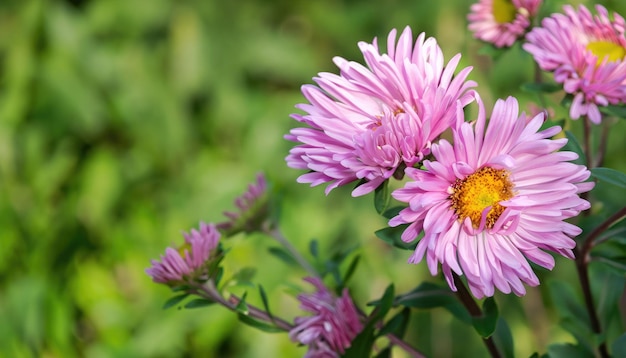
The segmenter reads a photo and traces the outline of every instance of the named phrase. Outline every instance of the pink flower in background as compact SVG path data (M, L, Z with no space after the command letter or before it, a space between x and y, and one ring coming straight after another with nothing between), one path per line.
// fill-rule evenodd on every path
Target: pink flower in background
M255 182L249 185L247 191L235 199L235 205L239 211L235 212L227 211L223 214L230 220L217 224L217 228L227 236L232 235L240 231L250 232L261 229L262 224L268 215L268 197L267 192L268 186L266 178L263 174L258 174Z
M396 29L392 30L387 39L387 54L380 54L376 38L371 44L360 41L359 46L364 56L367 67L338 57L333 59L341 74L321 73L314 79L317 85L303 85L302 93L310 103L297 105L307 114L293 114L292 117L307 126L293 129L284 138L300 144L292 148L286 160L289 167L310 171L298 177L298 182L316 185L327 183L326 193L339 186L359 180L365 181L352 192L353 196L360 196L372 191L396 172L401 175L404 167L414 165L430 152L431 142L456 121L456 102L460 101L464 106L472 102L474 94L469 89L475 86L474 81L465 81L472 68L466 67L454 77L454 72L460 60L460 54L455 55L445 66L442 52L434 38L426 38L424 33L420 34L414 44L411 29L407 27L396 42Z
M194 229L188 234L184 233L185 244L178 249L168 247L159 260L151 260L152 267L146 269L146 273L151 276L154 282L172 285L181 284L188 281L207 278L207 265L216 252L220 237L220 234L215 225L201 222L198 230Z
M358 312L346 288L341 297L337 297L327 289L319 278L307 277L305 281L313 285L317 289L314 293L297 295L301 304L300 308L312 314L311 316L295 317L295 325L289 334L291 340L310 347L305 357L315 358L322 357L337 358L349 348L353 339L359 334L363 327L359 319Z
M534 28L526 37L528 43L524 44L524 49L533 55L541 70L553 72L555 81L563 84L565 92L574 96L570 109L570 115L574 120L586 115L593 123L599 124L602 117L598 106L622 104L626 99L626 65L624 58L626 54L625 23L624 18L615 13L610 18L607 9L596 4L597 15L593 16L587 8L581 4L577 11L571 6L564 6L564 14L555 14L544 19L541 27Z
M472 5L468 17L469 24L468 28L473 33L475 38L490 43L499 48L512 46L518 38L524 37L523 36L531 25L531 20L536 14L543 1L541 0L482 0Z
M591 175L586 167L570 163L577 155L571 152L555 152L566 144L567 139L548 139L562 130L557 126L538 132L545 118L540 114L529 120L523 113L519 116L517 99L510 97L505 101L498 99L487 127L483 105L479 100L478 120L473 124L463 122L453 131L454 145L445 140L433 145L432 151L436 161L423 161L425 171L407 167L406 173L412 180L392 193L393 197L410 205L389 221L391 226L409 224L401 236L406 243L415 240L423 229L424 235L408 262L419 263L425 256L432 275L437 274L439 262L451 289L456 290L452 274L465 275L473 295L479 298L493 295L496 288L505 293L525 294L524 284L536 286L539 282L528 261L549 269L556 263L546 249L572 259L575 242L572 238L582 232L578 227L564 221L589 208L589 203L579 197L579 193L591 190L593 183L584 181Z

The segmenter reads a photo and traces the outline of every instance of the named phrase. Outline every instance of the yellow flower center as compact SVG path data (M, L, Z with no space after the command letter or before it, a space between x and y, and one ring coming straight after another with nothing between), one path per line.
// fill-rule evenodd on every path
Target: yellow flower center
M515 19L517 10L511 0L493 0L493 15L497 23L510 23Z
M618 60L622 60L626 55L626 49L620 45L609 41L593 41L588 44L586 48L594 54L597 58L597 64L595 65L600 65L605 58L608 57L608 62L614 62Z
M452 193L450 197L452 204L451 206L457 215L459 220L462 222L469 216L474 228L478 228L481 221L482 213L487 207L491 207L487 215L486 224L486 228L492 228L504 210L505 208L498 203L507 200L513 197L513 185L510 181L508 171L500 169L495 169L488 167L484 167L475 172L464 179L457 179L452 188Z

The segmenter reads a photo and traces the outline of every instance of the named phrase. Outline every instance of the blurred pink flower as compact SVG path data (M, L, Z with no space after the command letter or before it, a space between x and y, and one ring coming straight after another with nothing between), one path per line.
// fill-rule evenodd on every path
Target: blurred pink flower
M567 139L548 139L561 131L558 125L538 132L544 120L542 113L529 120L524 113L518 116L518 101L510 96L506 101L497 100L488 127L482 102L478 98L479 112L477 121L472 124L464 122L453 131L454 146L444 139L432 146L435 161L424 160L425 171L407 167L406 173L412 180L392 193L393 197L410 205L389 221L391 226L409 224L402 235L402 240L409 242L417 238L420 231L425 233L408 262L418 263L426 256L429 271L435 276L440 262L445 278L455 291L452 272L466 277L474 297L492 296L496 288L505 293L525 294L524 283L535 287L539 282L528 261L551 270L555 263L554 258L543 250L551 251L572 259L575 241L571 238L581 233L581 229L564 221L589 208L589 203L579 197L579 193L592 190L594 183L584 182L591 174L586 167L567 162L578 157L573 152L555 152L566 144Z
M327 289L319 278L313 277L306 277L305 281L313 285L317 289L314 293L297 295L302 309L313 314L312 316L300 317L295 317L295 327L289 332L290 340L309 346L306 357L315 358L322 357L337 358L349 348L353 339L359 334L363 327L360 321L358 312L346 288L341 297L337 297Z
M564 85L564 90L574 96L570 109L570 115L574 120L586 115L593 123L600 124L602 116L597 106L616 105L626 101L626 63L624 59L626 54L625 19L615 12L610 19L607 9L596 4L597 15L593 16L585 6L581 5L577 11L570 5L564 7L565 14L555 14L543 19L541 27L534 28L526 37L528 43L524 44L524 49L533 55L535 60L542 70L554 72L555 81Z
M327 183L326 193L339 186L359 180L365 181L352 192L352 196L360 196L372 191L396 172L401 175L404 167L414 165L430 152L430 144L456 120L456 102L460 100L464 107L473 101L473 91L467 91L476 85L473 81L465 81L472 68L466 67L454 77L454 72L460 60L460 54L455 55L445 66L442 52L434 38L426 39L424 33L420 34L414 44L411 29L407 26L396 43L396 29L391 31L387 40L387 54L380 54L376 38L372 44L360 42L359 47L364 56L367 67L335 56L334 61L340 70L340 74L322 73L314 79L317 85L303 85L302 93L310 103L297 105L307 114L292 114L293 118L308 127L292 129L284 138L301 144L292 148L286 160L289 167L310 171L298 177L298 182L316 185Z
M161 255L160 260L152 260L150 268L146 269L146 273L151 276L154 282L167 284L171 286L193 281L198 280L207 279L207 268L213 255L215 256L220 237L220 233L213 224L206 224L202 221L198 230L194 229L188 234L184 233L185 243L180 248L176 249L169 247L166 250L164 255Z
M543 1L541 0L481 0L470 7L471 12L468 16L469 25L468 28L473 33L475 38L490 43L499 48L512 46L518 38L522 38L531 24L531 20L536 14Z
M217 228L227 236L229 236L241 231L250 232L261 229L261 227L268 215L268 210L267 181L263 173L258 173L255 182L248 185L247 191L235 199L235 205L238 210L237 212L227 211L223 214L230 220L216 224Z

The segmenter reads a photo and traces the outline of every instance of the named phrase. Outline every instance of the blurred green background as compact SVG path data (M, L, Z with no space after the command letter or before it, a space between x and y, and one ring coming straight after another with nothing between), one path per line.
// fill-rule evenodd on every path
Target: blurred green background
M385 37L390 29L411 26L415 34L424 31L438 39L447 59L462 51L462 66L475 66L472 75L488 105L497 98L517 94L524 105L537 99L518 90L521 84L532 78L532 59L516 47L495 62L479 52L482 47L465 29L470 1L236 0L127 1L121 0L27 1L0 1L0 318L0 357L298 357L306 352L289 341L287 336L259 332L238 323L235 316L218 307L195 310L161 310L170 293L166 287L153 284L143 270L170 245L180 242L182 234L202 221L216 221L261 170L283 194L282 228L297 248L306 251L310 238L318 238L325 256L359 243L362 261L350 287L360 305L379 297L391 279L402 293L431 278L424 265L407 266L408 252L395 251L372 234L386 224L372 207L372 195L350 200L350 188L339 188L326 197L322 189L294 183L300 172L287 168L283 160L291 145L281 137L297 124L289 116L303 99L298 88L321 71L337 72L331 60L334 55L362 62L356 42ZM271 300L273 308L289 320L299 313L289 285L299 285L304 272L295 272L266 252L272 241L264 236L232 238L225 246L233 247L225 262L227 276L246 266L254 267ZM513 330L518 355L527 356L556 340L574 341L557 326L554 308L542 285L522 300L502 295L496 297ZM444 310L416 311L407 339L432 357L480 356L486 353L471 327L458 323ZM623 147L623 120L609 148L608 165L624 170ZM573 278L573 263L558 259L556 272L539 271L543 281L556 277ZM626 14L623 1L604 2L610 8ZM565 2L551 1L547 12ZM260 302L253 289L249 301Z

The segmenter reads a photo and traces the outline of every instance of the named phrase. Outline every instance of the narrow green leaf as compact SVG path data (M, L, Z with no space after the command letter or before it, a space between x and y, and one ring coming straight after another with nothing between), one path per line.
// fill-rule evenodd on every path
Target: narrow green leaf
M236 285L245 286L249 286L253 287L254 286L252 282L252 280L256 273L256 268L250 267L244 267L238 271L234 274L232 280Z
M396 206L388 209L381 215L387 219L390 219L396 216L400 213L400 211L407 207L405 206Z
M465 308L458 300L448 287L439 286L429 282L424 282L415 289L405 294L396 297L395 305L402 305L408 307L423 309L429 309L439 307L445 308L457 318L463 322L469 324L473 323L471 317Z
M616 339L613 343L611 347L611 352L613 357L626 357L626 333L624 333Z
M248 308L246 301L247 297L247 291L244 293L236 307L236 309L238 312L243 314L246 315L249 313Z
M309 244L309 250L312 256L317 259L319 256L319 248L318 241L315 239L313 239Z
M352 276L356 269L360 260L360 255L356 255L352 260L346 271L343 278L343 285L346 286L349 280Z
M280 328L255 319L243 313L239 312L237 316L238 316L239 321L252 327L268 333L274 333L285 332Z
M624 119L625 117L626 119L626 106L621 105L619 106L610 105L608 106L599 106L600 111L608 115Z
M417 239L409 243L402 241L401 236L403 232L408 225L400 225L396 227L387 227L376 231L375 234L378 238L395 247L405 250L414 250L419 240Z
M391 308L394 303L394 292L395 288L392 282L386 289L383 295L380 300L379 300L374 303L368 303L368 305L372 305L376 306L376 307L369 317L370 322L375 322L383 318Z
M605 265L616 272L617 274L626 275L626 257L622 256L623 257L614 257L602 256L595 252L591 256L591 260L597 262L601 263Z
M410 317L410 308L405 307L395 315L383 326L378 333L378 336L383 336L390 333L395 335L397 337L402 338L407 328Z
M599 181L609 183L617 186L621 188L626 188L626 174L616 170L610 168L598 167L590 169L591 175L599 180Z
M579 158L574 161L577 164L581 165L585 165L586 161L586 157L580 143L574 134L569 131L565 131L566 138L568 139L568 143L564 146L563 150L572 151L578 154Z
M498 310L497 305L493 297L489 297L483 302L482 316L478 317L472 317L472 323L477 332L483 337L486 338L491 336L495 330L498 318Z
M497 321L496 327L495 331L493 335L493 339L500 352L504 355L505 358L515 358L514 343L513 337L509 327L505 320L500 316Z
M271 247L268 249L269 253L276 257L288 265L296 267L299 266L297 262L293 257L291 254L281 247L275 246L276 247Z
M163 308L164 310L172 307L183 301L185 298L189 296L189 294L188 293L184 293L176 296L174 296L169 299L164 303Z
M342 356L342 358L357 358L370 357L373 345L375 340L374 333L374 325L366 325L362 331L355 337L351 343L351 345L345 352Z
M548 348L548 354L550 358L592 358L595 356L579 345L575 345L568 343L565 344L551 344Z
M564 281L549 281L548 284L551 297L553 301L559 303L555 305L558 314L560 326L571 333L585 349L592 351L594 346L593 337L594 335L590 328L591 326L589 317L582 303L582 299L578 293L572 288L570 284Z
M203 298L198 298L193 300L192 300L185 304L183 308L188 309L200 308L208 306L213 304L216 302Z
M563 89L562 85L555 83L525 83L520 86L521 90L532 93L551 93L556 92Z
M263 305L264 308L266 312L272 321L274 320L274 319L269 307L269 301L266 293L262 285L259 285L259 292Z
M389 180L385 180L384 182L375 189L374 201L374 205L377 212L382 215L385 211L390 203L390 199L389 186L388 184Z

